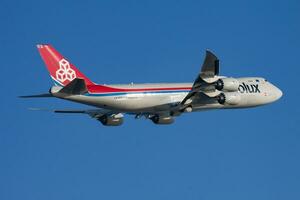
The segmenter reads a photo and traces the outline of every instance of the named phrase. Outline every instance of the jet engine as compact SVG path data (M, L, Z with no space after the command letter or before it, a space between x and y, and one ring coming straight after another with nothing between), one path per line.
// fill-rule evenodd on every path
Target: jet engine
M225 93L222 93L217 96L217 99L220 104L236 105L240 102L241 98L240 94L237 92L229 92Z
M215 83L215 88L220 91L226 91L233 92L238 91L239 83L240 82L236 79L232 78L220 78L222 79L218 79Z
M100 121L103 125L108 126L119 126L123 124L124 119L122 118L117 118L110 116L103 116L99 118L98 121Z
M174 122L174 118L170 116L160 116L156 115L150 118L151 119L153 123L158 124L172 124Z

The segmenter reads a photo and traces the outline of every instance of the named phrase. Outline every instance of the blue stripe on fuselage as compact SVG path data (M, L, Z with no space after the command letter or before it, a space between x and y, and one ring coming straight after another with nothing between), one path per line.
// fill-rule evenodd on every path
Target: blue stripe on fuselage
M191 91L189 90L164 90L162 91L156 90L154 91L145 91L127 92L120 92L102 93L87 93L83 95L86 96L118 96L130 94L155 94L172 93L186 93ZM63 87L65 87L62 84L52 77L52 78L56 85Z
M171 91L150 91L134 92L122 92L106 93L91 93L83 94L86 96L117 96L131 94L154 94L171 93L186 93L191 91L189 90L173 90Z

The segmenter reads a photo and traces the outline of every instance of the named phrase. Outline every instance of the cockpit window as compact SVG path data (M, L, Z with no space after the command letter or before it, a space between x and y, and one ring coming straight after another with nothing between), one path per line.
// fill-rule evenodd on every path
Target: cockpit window
M263 81L268 82L268 80L266 79Z
M256 82L259 82L258 78L257 80L256 78Z

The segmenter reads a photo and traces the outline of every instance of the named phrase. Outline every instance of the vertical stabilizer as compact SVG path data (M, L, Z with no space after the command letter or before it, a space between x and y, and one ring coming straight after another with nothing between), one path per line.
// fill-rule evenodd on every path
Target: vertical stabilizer
M70 82L76 78L79 78L84 80L87 86L88 85L94 85L92 81L89 79L82 73L71 63L57 51L50 45L37 45L37 47L42 58L49 72L51 77L55 82L58 85L65 86L70 83Z

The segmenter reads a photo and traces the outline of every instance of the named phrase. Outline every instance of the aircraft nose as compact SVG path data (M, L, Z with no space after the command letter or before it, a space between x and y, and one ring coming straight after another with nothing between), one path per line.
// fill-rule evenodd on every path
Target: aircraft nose
M280 89L276 87L275 92L276 100L280 99L282 97L283 93Z

